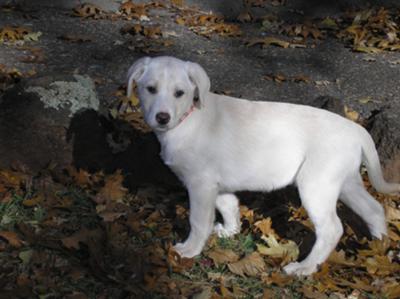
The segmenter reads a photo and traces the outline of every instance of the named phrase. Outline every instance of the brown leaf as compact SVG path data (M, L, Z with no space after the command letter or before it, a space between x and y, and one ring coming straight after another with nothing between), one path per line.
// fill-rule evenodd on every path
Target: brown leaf
M328 258L328 262L340 265L350 266L354 266L355 264L355 262L350 259L347 259L343 250L339 250L341 251L333 251Z
M9 231L0 231L0 237L4 238L10 245L16 248L20 248L23 244L24 243L15 232Z
M66 248L70 248L78 250L80 247L80 243L88 244L88 242L92 239L98 239L101 237L102 233L99 229L95 229L91 230L84 228L79 231L75 233L68 237L63 238L61 239L62 243Z
M267 276L263 276L262 279L262 281L269 285L272 284L274 284L280 287L284 287L285 286L293 281L293 276L284 275L278 272L273 272Z
M272 227L272 221L270 217L266 218L265 218L254 223L254 226L264 235L277 235Z
M257 276L264 271L265 271L266 266L264 261L260 254L257 252L253 252L237 262L228 264L228 267L231 272L235 274L239 275L243 277L247 275L248 276Z
M224 249L216 248L206 253L207 256L211 258L216 265L230 263L235 262L239 260L239 256L234 252L230 249Z
M192 258L185 258L180 256L175 250L172 246L169 246L167 259L168 263L174 272L180 273L184 271L185 270L192 268L194 264L194 259Z
M6 27L0 28L0 43L4 41L9 41L13 42L19 40L23 40L25 35L28 35L32 31L28 28L24 27L20 27L14 26L15 27L7 26Z
M108 175L105 179L105 184L103 188L101 188L101 189L97 196L106 200L116 201L121 200L127 194L128 190L122 185L124 178L120 169L117 172L111 175Z
M277 38L271 37L266 37L264 38L260 38L252 39L246 43L249 47L252 46L259 44L260 44L264 47L271 45L280 46L278 47L288 48L290 45L290 43L286 41Z
M104 13L104 11L100 8L99 7L92 4L83 4L73 9L73 11L74 15L79 17L86 18L92 18L97 19L101 17Z
M92 38L88 36L84 35L76 34L64 34L58 37L61 40L68 41L74 43L92 42Z

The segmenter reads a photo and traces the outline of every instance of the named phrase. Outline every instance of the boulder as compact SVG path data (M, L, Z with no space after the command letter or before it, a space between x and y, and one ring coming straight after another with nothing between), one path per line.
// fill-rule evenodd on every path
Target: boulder
M105 114L99 112L100 105L93 82L88 76L73 75L69 76L49 76L25 81L8 90L0 100L0 168L9 168L15 163L24 165L34 173L51 164L59 169L63 169L72 165L92 172L101 170L110 173L122 168L127 178L127 184L132 187L148 183L180 187L179 181L164 164L159 156L160 147L153 133L139 131L123 120L110 118Z
M73 117L77 112L86 109L98 110L99 104L93 81L88 77L77 75L72 76L47 76L22 82L6 92L0 100L0 167L8 167L14 162L19 161L26 165L33 170L37 170L43 168L51 161L64 166L72 163L72 146L66 140L66 132Z
M382 165L383 165L384 175L387 180L395 182L400 182L400 105L392 105L394 106L382 110L371 118L370 127L370 132L377 146Z

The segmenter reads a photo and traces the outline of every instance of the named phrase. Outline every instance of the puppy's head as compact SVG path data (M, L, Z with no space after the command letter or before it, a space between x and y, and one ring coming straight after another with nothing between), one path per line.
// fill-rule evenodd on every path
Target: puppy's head
M128 89L127 93L129 98L132 91L132 82L136 81L138 88L138 94L146 123L156 131L166 131L174 128L184 119L186 114L192 109L193 104L196 109L200 109L204 104L206 96L210 89L210 80L202 67L195 63L183 61L172 57L163 56L154 58L146 57L137 60L130 68L128 72Z

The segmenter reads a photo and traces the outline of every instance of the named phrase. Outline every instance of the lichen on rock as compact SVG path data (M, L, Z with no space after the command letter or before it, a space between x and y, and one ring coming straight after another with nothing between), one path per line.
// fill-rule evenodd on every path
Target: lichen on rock
M99 108L99 101L95 89L94 83L88 76L74 75L75 81L56 81L51 83L47 89L41 86L32 86L27 89L27 92L33 92L39 95L40 101L44 103L45 108L52 108L57 110L64 109L70 110L69 117L71 117L77 112L82 109L93 109L97 111Z

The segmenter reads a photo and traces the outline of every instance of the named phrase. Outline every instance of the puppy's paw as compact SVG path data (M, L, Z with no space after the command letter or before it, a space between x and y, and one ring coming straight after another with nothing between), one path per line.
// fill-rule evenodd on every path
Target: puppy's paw
M200 249L197 247L200 247L195 245L197 244L191 244L188 242L185 242L181 243L177 243L174 247L175 251L182 257L189 258L191 258L201 253L201 247Z
M317 265L315 264L302 263L296 262L294 262L287 265L283 268L286 274L293 275L301 276L304 275L309 275L317 271Z
M218 237L230 237L236 234L240 231L240 226L234 227L227 227L220 223L216 223L216 224L214 227L214 233L217 234Z

